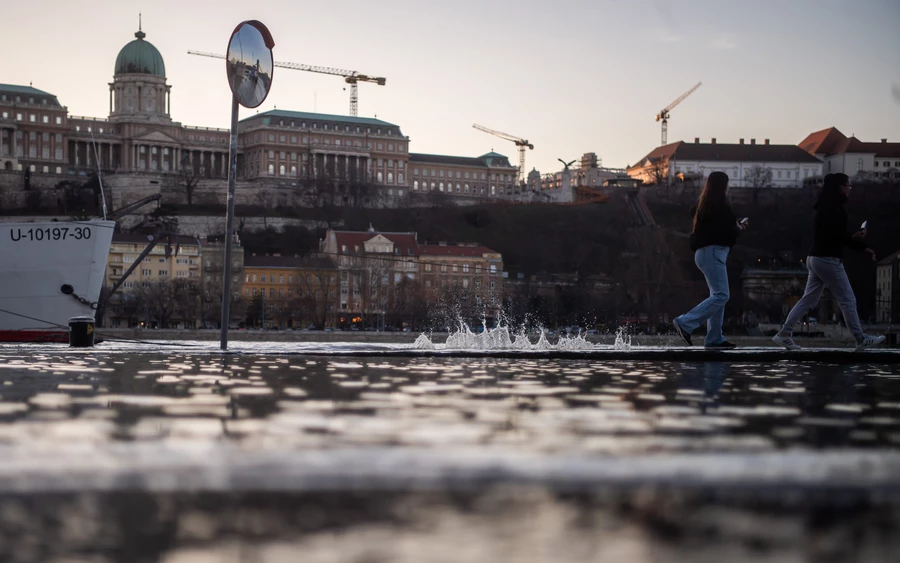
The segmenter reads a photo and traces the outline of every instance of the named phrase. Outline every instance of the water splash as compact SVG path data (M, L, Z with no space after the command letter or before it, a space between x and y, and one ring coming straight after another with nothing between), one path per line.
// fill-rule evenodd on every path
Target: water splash
M632 339L630 334L628 334L625 327L619 327L616 332L616 335L613 347L616 350L632 350Z
M541 328L536 342L532 342L523 326L514 332L510 327L501 325L495 328L489 328L486 323L482 323L481 330L474 332L464 321L459 321L456 329L448 329L449 334L444 344L435 343L429 335L421 334L411 347L422 350L435 350L439 346L444 349L465 350L533 350L537 351L552 350L594 350L601 346L587 341L585 333L572 336L561 335L556 343L551 342L545 330ZM630 337L626 347L616 349L630 349Z
M423 333L417 338L413 344L413 348L423 350L435 350L435 345L428 336Z

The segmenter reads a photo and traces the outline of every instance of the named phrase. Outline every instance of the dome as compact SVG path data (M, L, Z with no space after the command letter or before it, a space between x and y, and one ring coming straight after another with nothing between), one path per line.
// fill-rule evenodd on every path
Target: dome
M150 43L144 40L145 34L140 30L134 34L136 39L125 45L120 51L116 60L114 74L151 74L165 79L165 69L163 59L158 50Z

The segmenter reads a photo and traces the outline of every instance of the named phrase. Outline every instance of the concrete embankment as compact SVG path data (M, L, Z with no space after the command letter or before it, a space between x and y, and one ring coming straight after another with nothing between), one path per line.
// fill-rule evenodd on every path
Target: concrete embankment
M419 332L334 331L286 331L230 330L229 341L276 342L341 342L411 344L420 336ZM116 339L186 341L219 341L220 335L219 330L145 329L97 328L98 338ZM797 334L796 341L805 348L852 348L851 338L829 337L805 338ZM683 347L683 343L673 335L632 335L629 342L634 346ZM754 347L775 346L769 337L734 336L728 338L739 346ZM604 345L614 345L617 339L614 334L586 337L589 342ZM427 333L434 344L445 343L449 334L445 332ZM702 347L703 337L698 333L694 338L696 347ZM551 343L556 343L559 337L550 334L547 338ZM533 343L537 341L539 335L533 334L528 336Z

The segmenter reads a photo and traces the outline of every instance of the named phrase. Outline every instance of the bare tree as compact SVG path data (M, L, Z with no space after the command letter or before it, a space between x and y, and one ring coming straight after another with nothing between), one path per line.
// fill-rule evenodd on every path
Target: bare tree
M141 288L145 302L152 320L155 320L159 328L167 328L175 313L175 294L174 287L170 280L166 279L150 283L149 287Z
M200 293L194 281L180 280L171 281L174 310L174 315L183 323L186 328L191 327L195 327L197 321L200 317Z
M126 325L129 327L137 324L137 320L139 315L145 312L146 306L144 295L141 291L130 290L122 293L118 297L116 305L120 312L120 318L126 320Z
M668 184L669 174L669 165L667 160L661 157L651 163L649 170L650 179L652 184L659 186Z
M747 184L753 188L762 188L771 187L773 177L771 168L765 167L761 165L757 164L748 169L745 174L745 184Z
M331 260L327 257L313 256L306 259L301 267L301 271L298 277L299 290L298 296L302 294L301 305L306 311L307 315L313 319L313 324L319 329L326 328L329 315L333 314L338 286L337 279L337 272Z
M202 176L202 169L191 165L187 152L185 153L181 161L180 169L177 175L177 179L178 187L184 191L187 201L188 207L192 207L193 203L193 196L196 188Z

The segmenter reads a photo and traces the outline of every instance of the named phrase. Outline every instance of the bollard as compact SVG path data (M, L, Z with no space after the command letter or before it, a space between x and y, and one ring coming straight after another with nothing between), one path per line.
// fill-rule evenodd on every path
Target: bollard
M94 347L94 325L95 321L93 317L87 316L77 316L69 319L69 341L70 347Z

